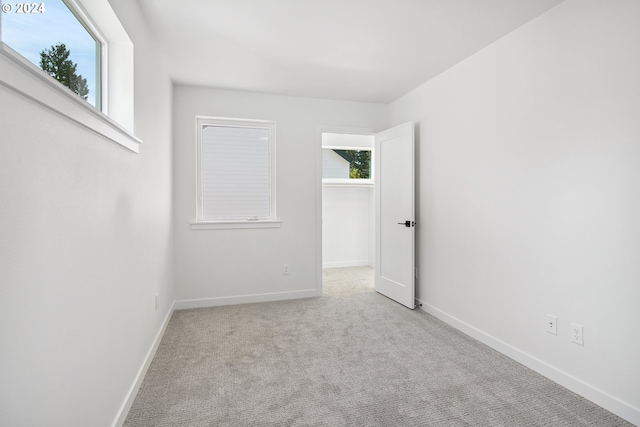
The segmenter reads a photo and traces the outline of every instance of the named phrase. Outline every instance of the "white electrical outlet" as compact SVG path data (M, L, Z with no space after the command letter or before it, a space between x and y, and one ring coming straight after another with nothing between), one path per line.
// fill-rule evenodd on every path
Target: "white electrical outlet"
M284 275L288 275L289 273L289 265L287 264L283 264L282 267L282 274Z
M583 326L575 323L571 323L570 326L570 340L575 343L579 345L584 345L583 338Z
M553 316L554 315L547 314L546 321L546 331L551 334L556 335L557 335L557 317Z

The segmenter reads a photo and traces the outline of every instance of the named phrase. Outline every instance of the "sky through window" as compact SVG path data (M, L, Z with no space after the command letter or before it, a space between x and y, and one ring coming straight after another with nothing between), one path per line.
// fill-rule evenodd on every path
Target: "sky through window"
M77 73L86 79L89 90L87 101L100 109L96 102L96 94L99 88L97 60L100 52L99 45L69 9L62 0L48 0L44 2L35 3L39 6L44 5L42 12L34 13L18 13L18 3L8 2L3 1L2 13L0 17L0 40L39 67L40 63L40 52L59 43L64 43L70 52L70 59L77 64Z

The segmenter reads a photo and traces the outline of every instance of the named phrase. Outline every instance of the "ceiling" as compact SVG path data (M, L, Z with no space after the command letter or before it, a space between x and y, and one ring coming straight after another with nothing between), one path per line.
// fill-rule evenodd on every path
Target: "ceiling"
M558 4L563 0L194 0L186 2L171 0L138 0L150 27L166 58L172 79L179 84L288 95L368 102L389 103Z

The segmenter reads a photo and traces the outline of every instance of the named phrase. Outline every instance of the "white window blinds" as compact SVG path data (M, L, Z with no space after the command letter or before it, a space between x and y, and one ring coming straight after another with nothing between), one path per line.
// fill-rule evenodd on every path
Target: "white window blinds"
M215 121L199 121L200 137L199 157L200 167L200 204L201 210L200 221L250 221L270 219L274 217L272 170L273 123L258 125L249 121L245 124L216 123Z

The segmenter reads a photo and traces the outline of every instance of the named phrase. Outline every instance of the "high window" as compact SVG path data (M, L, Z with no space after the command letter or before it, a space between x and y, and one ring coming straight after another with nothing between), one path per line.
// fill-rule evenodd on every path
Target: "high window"
M138 153L141 141L133 135L134 119L133 84L134 76L133 45L108 0L47 0L43 2L28 3L2 1L0 17L0 85L13 91L19 96L55 112L78 125Z
M270 121L197 117L197 215L193 228L249 228L279 226L276 216L275 193L275 123Z
M374 139L373 135L359 134L322 133L322 171L323 185L373 186L373 151Z
M62 0L48 0L40 3L3 2L2 11L1 41L7 45L95 107L101 110L101 79L102 43L98 38L96 30L91 28L80 16L80 12Z
M323 148L323 178L328 179L371 179L372 175L371 168L371 160L372 158L370 149L363 150L333 149Z

